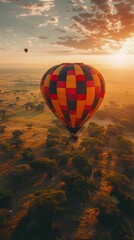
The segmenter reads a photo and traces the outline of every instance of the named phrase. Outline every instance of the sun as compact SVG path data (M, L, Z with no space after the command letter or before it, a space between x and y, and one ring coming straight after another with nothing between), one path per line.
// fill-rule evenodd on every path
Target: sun
M127 54L122 52L118 52L120 53L114 55L113 58L113 60L116 62L114 63L118 65L122 65L126 64L127 60Z
M111 61L112 65L119 67L120 66L125 66L127 64L128 60L128 55L124 49L121 49L119 52L111 55Z

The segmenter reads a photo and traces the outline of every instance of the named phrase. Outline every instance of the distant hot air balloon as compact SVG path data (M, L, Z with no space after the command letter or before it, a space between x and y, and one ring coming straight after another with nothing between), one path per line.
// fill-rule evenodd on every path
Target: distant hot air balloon
M24 48L24 52L27 53L28 52L28 48Z
M82 126L94 113L100 105L104 97L105 93L105 84L104 79L100 72L91 66L80 63L62 63L51 68L46 72L42 78L40 85L41 92L44 99L48 106L51 110L61 121L66 127L72 135L73 139L77 138L75 134Z

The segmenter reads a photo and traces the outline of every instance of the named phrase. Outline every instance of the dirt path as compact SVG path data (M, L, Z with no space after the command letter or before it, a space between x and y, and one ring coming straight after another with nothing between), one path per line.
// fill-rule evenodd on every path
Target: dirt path
M89 203L90 206L84 210L84 211L80 219L80 224L77 230L74 234L72 238L72 240L91 240L94 238L96 230L97 219L99 212L99 210L98 209L93 207L93 204L91 204L91 199ZM110 194L112 189L112 187L111 187L106 179L108 172L109 174L114 173L116 164L116 158L114 157L109 161L107 153L105 152L103 155L103 159L98 162L98 163L102 170L102 175L99 192L104 192L102 193ZM92 174L91 179L93 180L94 175L94 171L92 171Z
M98 209L96 208L86 208L80 220L80 224L78 229L74 235L72 239L73 240L89 240L93 239L93 238L95 234L95 227L97 223L97 217L99 213Z
M110 194L112 189L112 188L109 184L107 180L107 176L114 173L115 172L116 164L116 157L114 156L113 155L112 159L108 159L108 156L105 152L104 157L99 163L99 164L101 167L103 175L102 176L100 186L100 191L105 193Z

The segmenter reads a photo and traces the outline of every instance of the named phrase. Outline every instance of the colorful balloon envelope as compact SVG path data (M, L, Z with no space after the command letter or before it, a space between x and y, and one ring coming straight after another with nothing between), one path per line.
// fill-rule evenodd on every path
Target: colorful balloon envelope
M76 133L89 118L93 115L100 105L104 97L105 93L105 84L104 79L100 72L91 66L80 63L62 63L51 68L46 72L42 78L40 86L41 92L44 99L48 106L51 110L61 121L72 134L76 134Z

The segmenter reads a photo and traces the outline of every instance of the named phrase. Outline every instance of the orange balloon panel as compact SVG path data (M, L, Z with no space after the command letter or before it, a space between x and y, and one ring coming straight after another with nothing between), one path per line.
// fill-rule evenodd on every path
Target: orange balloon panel
M67 127L70 132L75 134L79 129L93 114L97 110L103 99L105 94L105 84L104 79L100 72L94 68L88 65L81 63L62 63L64 64L57 65L51 68L46 72L42 78L40 86L42 95L48 106L51 110L63 123Z

